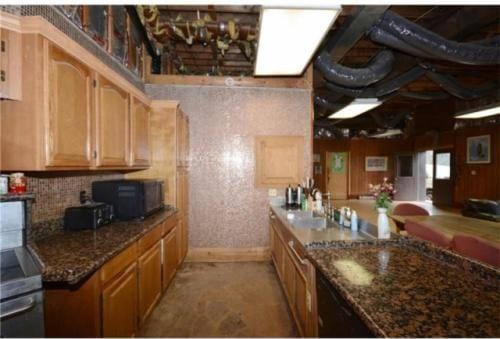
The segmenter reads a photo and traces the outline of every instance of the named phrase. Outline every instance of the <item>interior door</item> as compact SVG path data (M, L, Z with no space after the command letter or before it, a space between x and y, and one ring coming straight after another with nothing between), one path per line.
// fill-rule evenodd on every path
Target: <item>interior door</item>
M425 201L425 180L426 176L425 171L425 152L419 152L421 153L405 154L396 155L396 163L395 188L396 189L395 200L410 201Z
M339 199L344 200L348 198L348 183L349 153L345 152L328 152L326 159L327 163L325 167L327 171L326 184L327 192L330 192L332 195L332 199Z
M454 188L454 154L452 149L447 149L445 150L439 150L434 152L433 183L433 204L440 205L450 206L453 204Z

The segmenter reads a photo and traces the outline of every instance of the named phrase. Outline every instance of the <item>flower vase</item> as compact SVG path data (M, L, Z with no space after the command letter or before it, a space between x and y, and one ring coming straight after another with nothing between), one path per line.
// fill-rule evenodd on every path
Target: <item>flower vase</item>
M377 224L378 228L378 238L381 239L389 239L390 237L390 229L389 222L387 214L387 208L377 208L378 214Z

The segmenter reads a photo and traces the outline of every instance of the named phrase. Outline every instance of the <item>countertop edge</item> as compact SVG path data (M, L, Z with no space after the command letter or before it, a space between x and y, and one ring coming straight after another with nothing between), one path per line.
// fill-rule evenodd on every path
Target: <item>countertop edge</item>
M146 226L141 231L118 246L109 251L100 258L90 265L85 265L79 266L74 269L75 271L82 270L78 273L73 273L66 268L61 269L49 266L45 263L39 253L39 249L35 241L29 241L27 244L30 250L37 260L41 267L42 275L42 282L46 285L67 285L68 287L78 285L97 271L106 263L111 260L132 244L161 223L176 214L178 210L174 208L169 210L164 211L165 216L156 220L155 220ZM147 217L146 220L142 223L147 223ZM60 278L65 275L64 279Z

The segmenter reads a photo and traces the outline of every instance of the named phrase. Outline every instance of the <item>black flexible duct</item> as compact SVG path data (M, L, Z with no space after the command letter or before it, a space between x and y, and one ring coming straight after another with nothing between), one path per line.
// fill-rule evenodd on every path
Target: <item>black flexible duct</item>
M393 116L389 118L387 117L383 117L380 113L380 112L371 111L369 112L371 116L380 127L388 129L396 127L406 116L409 113L405 112L400 112Z
M393 53L384 49L376 55L365 68L352 68L346 67L338 63L332 61L328 52L324 51L316 58L314 65L323 75L328 81L344 86L351 87L364 87L379 81L389 74L392 69L394 58Z
M420 67L415 67L410 70L406 72L395 78L388 81L384 84L367 87L363 89L354 89L341 86L331 83L327 82L325 83L326 87L334 92L352 97L361 98L371 98L384 96L392 93L398 90L407 84L413 81L419 77L425 74L426 70L425 70Z
M484 44L479 44L475 42L462 43L454 41L448 40L400 16L390 11L386 11L369 32L370 38L372 31L375 38L382 39L378 28L396 37L398 39L390 39L386 37L383 43L389 46L404 52L409 52L408 45L413 49L417 49L434 58L451 61L459 63L475 65L500 64L500 48L495 46L497 41L493 40L494 43ZM399 43L398 40L404 42L404 44Z
M333 103L324 98L319 96L320 95L316 95L314 98L314 103L322 107L332 111L335 111L343 107L344 105L336 103Z
M429 71L426 74L427 77L432 80L445 90L452 95L461 99L468 100L477 99L484 96L494 92L495 90L498 91L498 84L493 83L489 83L482 86L476 89L467 88L460 84L454 77L444 74L437 73Z
M369 32L369 37L372 41L394 48L403 52L410 55L419 57L430 58L431 56L423 51L408 44L403 41L396 36L387 32L384 30L374 25Z

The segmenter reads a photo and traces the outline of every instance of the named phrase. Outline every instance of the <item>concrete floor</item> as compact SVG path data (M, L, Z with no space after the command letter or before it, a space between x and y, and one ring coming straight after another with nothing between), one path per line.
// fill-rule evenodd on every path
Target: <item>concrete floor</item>
M142 329L138 332L138 337L296 337L297 333L274 268L270 262L240 262L238 263L184 263L176 275L173 281Z

